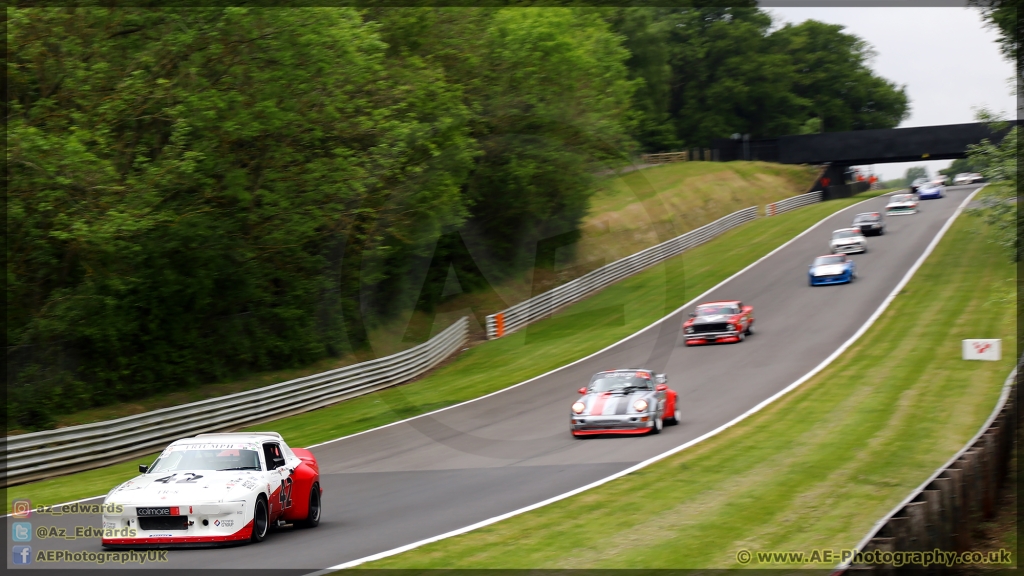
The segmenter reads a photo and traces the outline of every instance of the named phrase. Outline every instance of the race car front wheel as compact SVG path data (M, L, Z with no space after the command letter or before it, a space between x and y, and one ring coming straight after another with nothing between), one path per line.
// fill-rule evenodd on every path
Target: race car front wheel
M659 434L663 428L663 419L660 417L656 417L654 421L654 425L651 429L650 434L652 435Z
M665 424L678 425L681 420L681 413L679 409L675 408L673 415L670 419L663 420Z
M318 526L320 521L321 507L320 490L318 484L313 484L310 491L308 510L307 518L299 522L299 525L306 528L312 528Z
M266 535L269 525L269 520L267 502L266 498L261 494L257 499L254 512L252 533L251 538L251 542L255 543L263 541Z

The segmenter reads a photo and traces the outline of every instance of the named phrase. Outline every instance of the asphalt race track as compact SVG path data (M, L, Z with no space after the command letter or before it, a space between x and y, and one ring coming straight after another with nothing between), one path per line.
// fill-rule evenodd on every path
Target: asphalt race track
M153 568L213 569L220 568L265 568L278 575L290 569L322 569L454 530L540 501L587 484L691 440L731 420L803 376L854 334L897 284L963 199L978 186L948 187L947 198L922 202L918 215L889 217L885 236L868 238L869 253L852 256L857 265L858 280L848 285L809 287L806 270L813 257L827 252L831 230L849 226L855 213L882 209L887 198L876 198L833 215L828 221L710 294L706 299L739 299L755 307L755 334L742 343L686 348L681 344L680 325L688 309L594 357L518 387L464 405L312 448L321 465L324 510L320 527L308 530L286 528L271 533L263 543L224 549L170 551L169 563L145 564ZM670 386L679 392L684 421L657 436L574 439L568 432L568 408L593 372L616 367L648 368L668 374ZM33 550L102 550L98 540L32 540ZM98 516L32 516L33 526L100 526ZM8 555L7 569L92 567L95 563L14 565ZM14 519L8 516L8 535Z

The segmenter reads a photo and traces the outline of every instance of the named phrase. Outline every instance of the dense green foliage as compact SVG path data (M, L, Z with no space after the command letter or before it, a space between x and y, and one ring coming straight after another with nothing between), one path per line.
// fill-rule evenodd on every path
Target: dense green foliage
M809 20L797 25L787 24L773 31L771 17L750 1L729 7L706 7L688 10L623 8L613 21L634 54L628 64L632 75L646 82L637 104L638 125L636 137L648 151L707 146L711 139L726 137L734 133L747 133L756 138L800 133L896 127L909 113L909 101L904 89L874 74L868 65L874 53L864 41L843 31L843 27Z
M907 169L904 178L904 184L908 186L915 180L919 178L930 178L929 172L926 166L912 166Z
M980 144L969 146L968 157L972 165L980 167L979 170L992 185L984 198L984 207L972 211L983 217L995 232L995 241L1006 249L1013 261L1021 261L1021 246L1020 237L1024 230L1024 221L1018 216L1019 177L1021 168L1018 138L1018 127L1014 126L997 144L985 138ZM1006 123L998 120L990 113L984 110L979 113L980 120L989 122L994 131L1004 130L1008 127Z
M969 0L969 5L981 8L984 17L988 24L997 29L1000 35L999 41L1001 50L1006 57L1012 61L1016 62L1018 75L1024 78L1024 62L1020 60L1019 48L1021 33L1021 11L1024 7L1024 0Z
M949 167L938 171L941 175L949 176L952 180L957 174L966 173L980 173L984 165L979 163L977 159L973 159L969 157L954 159Z
M906 96L866 68L869 49L839 27L810 22L770 32L770 17L753 7L703 9L272 9L8 9L7 301L8 415L25 428L46 427L52 415L260 370L296 366L368 345L368 331L417 307L429 311L441 301L452 268L464 290L480 289L533 266L541 239L572 239L587 208L595 171L622 163L640 147L701 146L734 132L774 135L806 129L815 118L825 130L893 126L906 114Z

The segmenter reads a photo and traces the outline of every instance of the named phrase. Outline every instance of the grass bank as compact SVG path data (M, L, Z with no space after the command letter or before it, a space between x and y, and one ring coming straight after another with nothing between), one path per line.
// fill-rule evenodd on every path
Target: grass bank
M519 302L535 290L544 290L575 278L592 269L698 227L737 210L753 205L760 205L804 192L813 180L815 171L806 167L754 162L688 162L662 165L614 177L600 178L587 215L581 225L581 238L577 244L559 250L555 269L532 271L489 291L453 295L441 307L452 312L435 316L416 312L410 320L377 328L371 332L372 349L340 358L328 358L300 368L257 373L245 377L89 409L57 417L57 428L112 419L256 388L325 371L398 351L416 344L405 335L433 335L470 310L489 314L505 307L504 302ZM9 427L8 434L23 432Z
M1016 268L990 240L993 232L978 216L962 215L924 265L870 330L822 373L753 416L705 442L604 486L473 532L366 565L381 568L738 568L737 553L852 548L880 518L970 439L993 409L1003 382L1013 366L1016 347ZM999 362L968 362L960 359L962 338L1003 337L1006 356ZM799 566L759 565L755 562L744 567L775 568L831 568L832 563ZM615 514L616 522L607 522L609 511L629 511Z
M522 381L577 360L643 328L779 246L829 214L866 198L862 196L812 205L775 217L758 219L694 249L614 285L552 317L498 340L487 342L459 354L451 362L418 381L349 400L330 407L252 427L279 431L292 446L304 446L351 434L484 395ZM99 495L136 474L138 463L151 463L152 457L9 488L6 500L9 509L11 498L30 498L43 505Z

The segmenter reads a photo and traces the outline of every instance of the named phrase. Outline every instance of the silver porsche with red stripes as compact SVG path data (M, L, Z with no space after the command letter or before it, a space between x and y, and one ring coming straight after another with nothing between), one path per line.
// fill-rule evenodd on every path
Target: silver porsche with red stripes
M643 369L624 369L599 372L592 377L588 386L578 389L582 397L572 404L570 411L570 430L575 437L594 435L659 434L664 424L678 424L680 417L676 392L668 387L666 375Z

